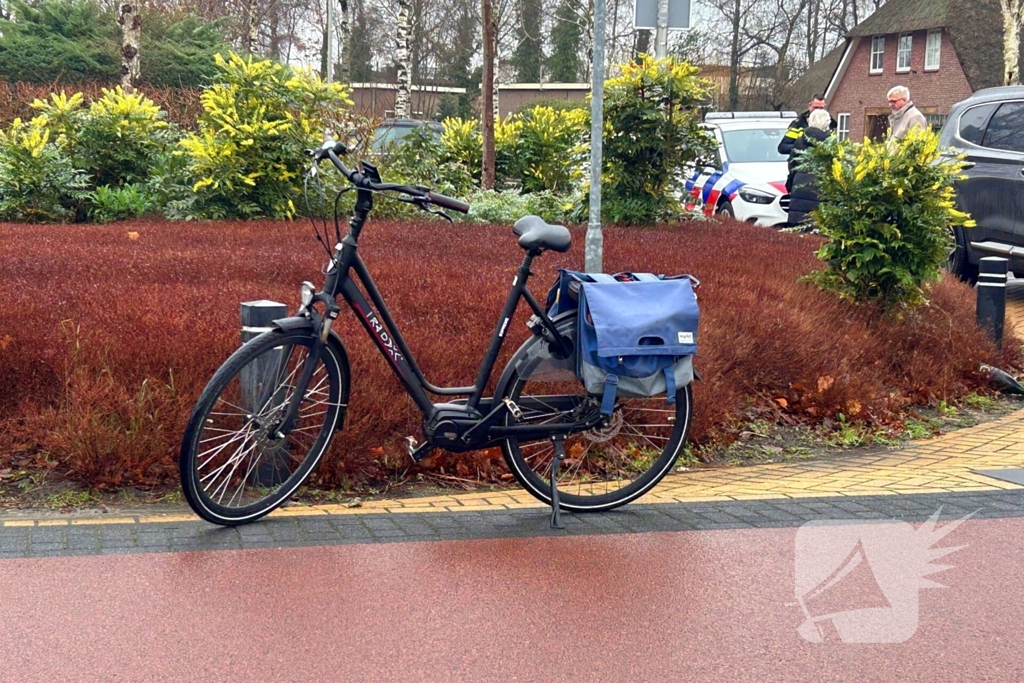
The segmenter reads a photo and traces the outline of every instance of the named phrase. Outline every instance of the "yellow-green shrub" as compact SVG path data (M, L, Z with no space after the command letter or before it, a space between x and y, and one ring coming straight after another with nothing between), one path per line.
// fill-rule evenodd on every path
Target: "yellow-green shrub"
M217 54L216 61L219 72L216 84L206 89L202 96L203 112L199 118L198 131L184 138L180 144L187 157L187 172L197 197L192 209L194 215L206 217L293 217L302 189L302 175L310 162L303 150L320 145L326 129L344 130L346 108L352 104L346 86L336 83L325 83L311 70L295 70L276 62L231 54L225 59Z
M804 156L803 167L815 175L821 204L814 216L822 234L830 239L816 254L829 266L814 277L824 287L852 300L880 302L883 306L923 303L928 283L939 280L948 251L950 225L974 226L968 215L956 209L952 185L963 168L959 161L942 160L938 136L929 129L914 129L901 142L854 143L831 140L811 148Z

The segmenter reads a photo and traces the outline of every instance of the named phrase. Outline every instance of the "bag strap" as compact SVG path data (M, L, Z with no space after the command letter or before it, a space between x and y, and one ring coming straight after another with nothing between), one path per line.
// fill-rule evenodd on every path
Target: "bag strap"
M666 393L667 403L672 406L675 402L675 396L677 389L674 370L675 364L674 363L665 367L664 371L666 382Z
M600 412L603 416L611 415L614 409L615 400L618 382L618 377L612 374L608 374L605 379Z

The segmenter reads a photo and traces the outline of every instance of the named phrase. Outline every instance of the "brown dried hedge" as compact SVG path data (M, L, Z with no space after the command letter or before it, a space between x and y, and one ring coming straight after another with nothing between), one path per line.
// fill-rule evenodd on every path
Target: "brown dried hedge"
M102 89L113 88L117 84L93 83L61 83L44 85L21 82L9 82L0 80L0 127L6 128L16 117L26 121L32 118L38 113L30 106L35 99L48 100L51 93L63 91L68 94L79 92L84 94L87 103L102 97ZM203 111L200 99L202 89L158 87L142 84L137 89L158 104L167 114L167 120L186 128L194 128L199 114Z
M140 221L102 226L46 227L0 224L0 466L49 466L91 486L150 485L175 481L175 457L188 413L206 381L239 342L239 301L267 298L295 305L300 281L318 278L326 256L305 223ZM894 424L907 405L961 396L985 384L977 369L980 362L1011 363L975 328L973 291L948 277L933 289L930 306L895 319L842 302L797 279L819 266L813 254L820 240L737 223L700 222L659 229L605 229L606 271L690 272L700 279L701 329L693 439L700 443L727 437L755 411L783 420L814 421L837 416ZM508 226L378 222L363 231L362 252L422 368L435 384L471 384L521 254ZM378 481L408 467L400 437L419 434L419 415L355 320L345 316L336 327L347 344L353 368L353 395L348 424L320 469L321 485ZM461 456L437 455L425 464L464 476L500 477L504 472L497 450ZM568 255L546 254L536 262L532 290L542 299L558 267L579 267L583 259L583 229L574 229L574 247ZM521 309L494 375L527 333Z

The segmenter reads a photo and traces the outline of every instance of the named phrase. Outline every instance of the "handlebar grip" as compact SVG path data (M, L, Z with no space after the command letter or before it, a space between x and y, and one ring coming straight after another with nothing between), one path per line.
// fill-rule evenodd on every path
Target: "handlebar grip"
M437 193L429 192L428 197L430 202L439 206L466 214L470 209L470 205L460 200Z

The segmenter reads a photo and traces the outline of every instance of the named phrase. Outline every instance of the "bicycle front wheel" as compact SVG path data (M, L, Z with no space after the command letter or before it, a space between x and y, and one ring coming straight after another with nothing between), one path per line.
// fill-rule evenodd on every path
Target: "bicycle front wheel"
M566 457L559 469L557 485L561 507L576 512L599 512L621 506L647 493L668 473L676 461L688 434L692 413L692 387L688 385L677 390L674 405L667 404L665 397L639 398L619 398L606 426L567 436L564 441ZM522 417L515 424L542 424L572 421L572 417L558 408L584 405L590 399L580 382L532 382L515 375L509 383L505 395L522 408ZM523 487L541 501L550 504L550 470L555 448L550 439L525 442L509 437L501 444L505 460L513 474Z
M229 526L255 521L283 503L309 476L328 447L341 412L340 397L346 395L347 370L330 345L320 346L310 379L302 393L299 410L289 430L281 423L307 361L316 348L315 339L307 330L284 332L276 330L262 334L239 348L215 374L200 397L185 432L179 462L184 497L196 513L208 522Z

